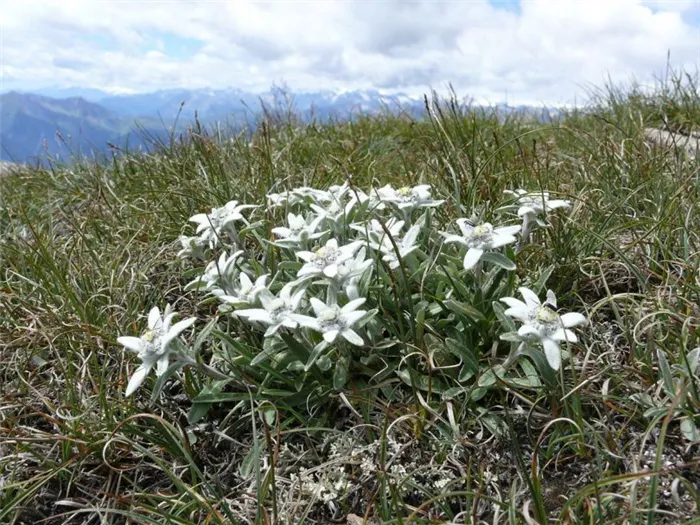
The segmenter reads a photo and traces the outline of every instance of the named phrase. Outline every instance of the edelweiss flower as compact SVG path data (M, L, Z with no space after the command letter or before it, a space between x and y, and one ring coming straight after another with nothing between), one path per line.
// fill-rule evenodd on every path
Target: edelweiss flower
M555 370L559 369L561 362L561 352L559 341L577 342L577 337L569 328L587 323L586 317L579 313L567 313L560 316L554 309L556 305L556 297L550 289L547 293L547 300L542 304L537 295L531 290L523 286L519 290L526 302L510 297L500 299L509 306L505 314L515 318L523 323L517 333L527 342L541 342L549 365Z
M518 216L522 217L526 215L538 215L546 211L547 212L559 208L570 208L570 201L564 200L549 200L549 192L528 192L522 188L514 191L506 190L503 192L517 198L518 212Z
M185 258L189 257L194 258L203 258L205 249L207 244L206 240L200 237L194 236L193 237L180 235L179 240L183 248L178 252L177 257L181 258Z
M209 242L212 247L218 243L218 238L225 228L231 228L234 222L239 221L247 222L241 212L246 209L259 207L256 205L238 205L238 201L234 201L229 202L222 207L218 208L213 208L210 214L201 213L193 216L188 220L197 223L196 233Z
M340 287L343 287L349 299L353 300L359 298L359 291L358 286L359 282L367 270L375 262L371 259L365 259L366 253L365 247L362 247L354 257L343 262L338 268L338 273L334 279Z
M520 231L521 226L511 226L495 228L489 223L484 223L477 226L469 225L467 219L457 219L457 223L463 235L443 234L447 243L456 242L467 246L468 250L464 259L464 268L468 270L472 269L480 260L485 250L494 249L516 241L514 234Z
M297 274L298 277L318 275L322 274L331 279L337 275L339 265L352 257L362 244L360 241L356 241L342 247L338 247L337 239L329 239L324 246L317 249L313 252L307 251L299 251L296 255L306 263L302 267Z
M317 215L319 217L326 220L335 226L341 225L346 219L358 201L353 196L344 206L341 202L333 200L324 207L316 204L311 204L310 207Z
M303 197L296 195L290 191L287 191L279 193L271 193L266 196L270 207L278 207L283 206L286 204L293 205L303 201Z
M550 200L548 192L537 192L529 193L525 190L519 189L515 191L506 190L503 192L517 198L515 205L506 206L502 209L512 208L518 206L517 214L521 217L523 221L521 233L521 239L517 249L521 249L529 239L533 224L543 228L548 224L540 218L540 214L551 211L558 208L570 208L570 202L566 200Z
M391 203L395 205L401 210L410 210L415 208L432 207L438 206L444 203L444 200L433 200L431 197L431 189L430 185L420 185L413 187L405 186L395 190L392 186L387 184L383 187L375 190L375 194L379 201Z
M376 250L385 242L391 243L387 237L387 233L379 220L373 218L369 223L363 224L354 223L349 226L359 232L361 236L369 241L372 248ZM397 239L406 221L396 219L392 217L385 224L390 236Z
M335 280L339 287L343 288L349 299L358 299L360 296L360 291L358 287L360 280L367 270L375 262L371 259L365 259L366 251L364 245L354 257L346 261L338 267L338 275L335 276Z
M399 256L403 259L418 248L415 244L420 231L421 226L418 223L408 230L403 238L395 240L398 250L398 255L394 247L394 246L388 238L378 247L383 254L382 260L388 263L389 266L392 270L398 268L399 264Z
M143 382L148 373L156 365L156 375L160 376L167 370L169 362L170 343L195 322L196 318L189 318L178 322L171 326L171 322L177 314L171 311L170 305L168 304L162 317L158 306L151 309L148 316L148 330L140 337L123 336L116 340L127 349L136 353L142 362L131 377L126 390L126 396L130 396Z
M221 284L225 289L230 285L234 275L235 264L238 259L244 252L240 249L229 256L224 251L220 256L218 260L210 262L205 269L203 274L188 284L185 288L186 290L203 287L211 291L215 295L223 295L227 292L220 290L222 286L216 287Z
M259 294L267 290L266 285L268 274L258 277L254 283L246 273L241 272L239 276L239 285L231 295L225 294L218 297L219 301L237 306L250 305L256 303Z
M321 236L326 232L317 232L318 227L324 216L317 216L309 222L301 215L295 215L289 212L288 217L288 227L277 227L272 229L271 232L281 237L274 243L284 247L291 245L298 245L310 239L314 239Z
M366 313L366 311L356 309L365 302L365 298L359 298L351 301L341 308L337 304L327 305L317 298L311 298L310 301L316 317L300 315L294 315L293 318L301 325L322 333L324 340L329 343L333 343L339 335L352 344L358 346L364 346L364 341L351 327L359 321Z
M302 288L292 295L291 290L291 286L284 286L277 297L265 290L258 295L263 307L262 309L246 309L235 311L233 315L245 318L249 321L260 322L269 326L265 333L265 337L271 336L277 332L280 327L297 328L297 323L291 316L297 309L305 292L305 288Z

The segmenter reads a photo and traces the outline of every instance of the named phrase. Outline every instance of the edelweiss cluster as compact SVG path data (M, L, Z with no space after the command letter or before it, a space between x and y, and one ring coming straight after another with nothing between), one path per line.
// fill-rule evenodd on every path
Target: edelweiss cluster
M286 222L268 229L273 238L266 238L263 221L252 223L243 213L258 213L260 206L231 202L189 219L197 225L194 237L182 236L179 256L204 260L218 249L220 253L186 289L203 291L220 302L219 312L264 333L264 355L273 356L287 348L286 335L294 338L309 351L308 362L292 364L307 371L313 366L325 371L342 362L346 369L354 348L378 346L385 335L370 322L382 307L380 296L392 296L399 274L414 275L426 260L444 255L461 259L464 270L477 280L487 265L510 271L515 269L513 250L501 251L508 245L527 242L534 226L546 226L543 218L548 211L571 206L567 201L549 200L547 193L511 192L523 224L495 226L488 222L473 223L465 218L456 219L456 231L439 231L439 214L434 210L445 202L434 198L429 184L395 189L390 184L366 193L346 183L323 190L307 187L267 195L267 217L286 217ZM513 298L501 299L511 308L505 313L524 323L518 332L523 344L541 343L552 368L560 367L559 341L576 341L569 328L586 321L580 314L557 315L552 292L542 305L534 292L521 287L526 303ZM140 338L125 337L118 340L144 360L129 384L128 393L133 392L153 365L160 376L167 366L171 340L194 322L191 318L170 327L171 311L158 325L155 309L149 317L149 331ZM251 250L252 239L257 245Z

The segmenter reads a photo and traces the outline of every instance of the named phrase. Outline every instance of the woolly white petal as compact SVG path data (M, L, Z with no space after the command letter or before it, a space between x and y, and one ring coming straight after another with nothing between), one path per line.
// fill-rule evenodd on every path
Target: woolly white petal
M243 309L234 312L235 317L236 316L245 318L251 321L256 321L263 322L269 324L274 322L268 311L263 309Z
M152 366L149 364L143 363L136 369L134 373L130 379L125 393L126 397L130 396L144 381L146 377Z
M580 325L587 323L587 320L585 316L579 313L571 312L573 313L567 313L562 315L561 320L564 326L564 327L568 328Z
M518 225L513 225L515 226L507 226L503 227L495 228L494 233L501 235L514 235L520 232L522 226Z
M349 302L340 309L343 314L347 314L356 310L367 300L364 298L359 298Z
M364 346L364 342L362 338L354 331L352 329L346 328L339 334L349 342L354 345L359 346Z
M542 304L541 303L537 295L531 290L525 287L519 287L519 291L525 300L527 306L531 308L538 307Z
M323 274L328 277L330 278L334 278L338 273L338 265L336 264L330 264L323 269Z
M140 338L129 336L123 336L116 339L121 344L127 349L137 353L141 352L143 344L142 340Z
M339 333L339 330L329 330L331 331L324 332L323 335L324 340L329 343L333 343L337 337Z
M157 306L151 309L148 315L148 326L151 330L155 329L162 320L160 310Z
M178 322L173 325L167 333L164 338L168 342L180 335L183 331L190 327L196 322L196 318L189 318Z
M160 377L162 375L165 373L168 367L169 363L169 359L167 355L167 354L157 361L156 366L156 376Z
M506 297L499 299L503 302L512 308L527 308L527 305L523 302L516 298L512 297Z
M483 250L475 248L470 248L467 252L464 259L464 266L465 270L471 270L479 261L484 252Z
M464 245L468 244L465 238L461 236L452 234L443 234L444 236L444 242L447 243L451 243L456 242Z
M577 336L570 330L561 328L556 330L553 334L551 334L550 338L556 341L566 341L572 343L577 343L578 341Z
M516 242L517 239L511 235L502 234L494 232L490 245L491 245L491 248L496 248L512 243Z
M518 334L522 337L529 339L536 338L540 338L541 336L540 331L532 325L528 324L523 324L518 330Z
M531 310L524 305L520 306L515 306L508 309L504 312L507 315L515 318L523 322L527 322L529 318Z
M561 353L559 345L556 341L546 338L542 340L543 347L546 357L549 364L554 370L559 370L561 363Z

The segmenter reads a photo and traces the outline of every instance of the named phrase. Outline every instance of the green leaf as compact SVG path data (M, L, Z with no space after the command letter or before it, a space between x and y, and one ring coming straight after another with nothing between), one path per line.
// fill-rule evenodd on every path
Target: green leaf
M500 335L498 339L509 342L522 342L523 340L522 336L519 335L517 331L512 331L514 332L508 332Z
M215 402L197 403L193 399L193 403L188 412L187 419L189 424L194 424L201 420L207 413L214 403ZM219 381L215 381L205 386L195 400L201 396L206 395L219 395L222 389L228 381L221 380Z
M207 323L207 324L198 334L194 342L193 349L193 355L196 359L196 357L202 345L208 338L218 321L218 318L215 317Z
M281 334L281 336L284 341L300 362L307 363L309 359L309 351L300 343L292 336L288 334Z
M151 395L151 402L155 402L160 394L167 380L179 370L184 367L186 363L178 360L171 363L163 374L157 378L154 388Z
M509 332L517 332L517 328L513 319L505 314L506 309L502 302L497 301L493 301L491 304L494 312L498 319L505 329Z
M328 348L328 344L326 341L322 341L322 342L316 345L313 349L309 356L304 368L305 371L308 372L325 349Z
M663 379L664 389L667 395L671 397L675 397L675 384L671 372L670 366L668 362L662 349L658 348L657 351L657 356L659 363L659 367L662 378Z
M556 373L549 365L546 359L544 352L529 346L526 346L522 351L522 355L529 357L533 361L540 376L542 378L549 388L555 388L558 382Z
M337 360L334 372L333 379L333 389L340 390L344 388L348 378L349 364L349 359L345 356Z
M692 442L696 442L700 441L700 435L698 431L697 427L691 417L686 417L681 420L680 428L684 436L687 440Z
M534 387L541 387L542 383L539 378L537 371L530 361L524 359L519 360L519 365L522 369L525 375L522 379L527 381L528 385Z
M468 317L474 320L481 321L486 320L485 316L480 312L471 306L464 303L450 299L443 302L448 309L454 312Z
M264 444L263 441L258 441L252 448L248 454L243 459L239 468L239 473L243 478L247 478L255 469L259 468L260 453Z
M516 264L507 257L501 253L497 252L486 252L482 255L481 260L488 262L506 270L511 271L517 269Z
M478 374L479 370L478 359L473 350L463 343L453 338L447 338L445 341L445 346L448 351L462 360L463 364L459 374L458 381L463 382Z
M554 270L556 265L551 265L544 269L535 283L533 283L530 289L539 295L539 294L546 289L546 283L549 278Z
M470 400L475 402L481 400L486 394L488 390L487 388L479 387L477 387L472 390L470 394Z

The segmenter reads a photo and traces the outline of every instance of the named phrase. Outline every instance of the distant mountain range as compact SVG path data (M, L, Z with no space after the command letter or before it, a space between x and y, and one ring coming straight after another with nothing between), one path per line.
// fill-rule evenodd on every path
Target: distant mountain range
M24 163L36 161L48 155L70 161L70 155L87 155L108 150L111 144L119 148L148 149L153 139L165 141L171 132L183 129L192 122L195 116L204 124L224 121L235 128L254 125L264 106L283 110L289 105L297 115L305 121L313 119L324 121L331 117L345 119L359 113L376 113L384 110L394 112L403 111L417 118L424 113L423 100L400 94L387 96L373 90L343 92L320 91L311 93L289 92L274 88L265 93L257 94L234 89L174 89L142 94L111 94L95 89L71 88L49 88L32 93L11 92L0 95L0 160ZM511 108L503 105L505 112L533 110L526 107Z

